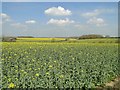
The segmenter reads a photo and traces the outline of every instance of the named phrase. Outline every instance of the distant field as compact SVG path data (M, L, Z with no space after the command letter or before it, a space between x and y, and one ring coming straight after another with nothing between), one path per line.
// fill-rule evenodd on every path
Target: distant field
M81 40L69 38L68 39L64 38L17 38L17 42L74 42L87 43L118 43L118 39L114 38L107 38L93 39L79 39Z
M49 41L47 42L52 41L61 41L66 39L64 38L17 38L17 42L41 42L39 41L43 42L46 41L44 42Z
M49 40L47 41L56 40L65 40L65 38L54 38L56 39L48 38L17 38L17 42L2 42L2 69L3 73L2 80L2 84L3 88L39 88L37 87L46 88L94 88L97 86L103 86L106 84L105 83L109 82L120 75L119 70L119 65L118 61L119 59L118 54L119 56L118 49L118 43L114 43L118 40L116 39L94 39L78 40L72 39L67 41L61 42L38 42L44 40L42 41Z
M118 39L114 38L102 38L104 39L100 38L102 39L82 39L77 41L81 42L92 43L118 43L120 41Z

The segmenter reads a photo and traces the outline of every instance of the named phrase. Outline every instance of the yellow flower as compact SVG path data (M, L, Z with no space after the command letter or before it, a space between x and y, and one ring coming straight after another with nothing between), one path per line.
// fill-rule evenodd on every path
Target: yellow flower
M57 62L55 61L54 61L55 63Z
M14 83L10 83L8 87L9 88L14 88L15 86L15 84Z
M3 60L5 59L0 59Z
M21 70L21 72L24 72L24 70Z
M34 75L38 77L40 75L38 73Z
M65 76L61 75L60 74L60 78L63 78Z
M49 72L46 72L47 75L49 75Z
M52 65L50 65L49 68L52 68Z
M13 57L8 57L11 58Z

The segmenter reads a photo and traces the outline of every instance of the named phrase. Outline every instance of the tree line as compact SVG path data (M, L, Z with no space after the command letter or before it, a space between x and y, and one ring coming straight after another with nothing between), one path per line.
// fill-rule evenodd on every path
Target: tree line
M103 38L113 38L108 35L105 36L97 34L87 34L89 35L84 35L76 37L66 37L65 41L66 40L67 41L71 38L78 39L76 40L86 39L90 39ZM3 36L2 38L2 42L14 42L18 39L16 38L35 38L32 36L23 36L13 37ZM61 38L62 38L62 37L61 36ZM65 38L65 37L64 36L64 38Z

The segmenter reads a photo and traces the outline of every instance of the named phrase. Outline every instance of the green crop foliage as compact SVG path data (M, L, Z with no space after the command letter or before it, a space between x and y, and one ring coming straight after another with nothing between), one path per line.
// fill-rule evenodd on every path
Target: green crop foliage
M2 79L2 88L39 88L37 87L46 88L94 88L97 86L104 85L105 83L110 81L119 75L118 70L118 44L112 43L113 44L101 43L72 43L50 43L30 42L3 42L2 53L2 74L3 72Z

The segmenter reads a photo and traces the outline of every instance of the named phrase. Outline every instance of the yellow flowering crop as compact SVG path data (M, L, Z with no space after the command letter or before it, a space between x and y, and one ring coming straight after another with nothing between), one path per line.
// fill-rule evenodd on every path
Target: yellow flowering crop
M10 83L8 87L9 88L15 88L15 84L14 83Z
M38 77L40 75L37 73L34 75Z
M52 68L52 65L50 65L49 68Z

